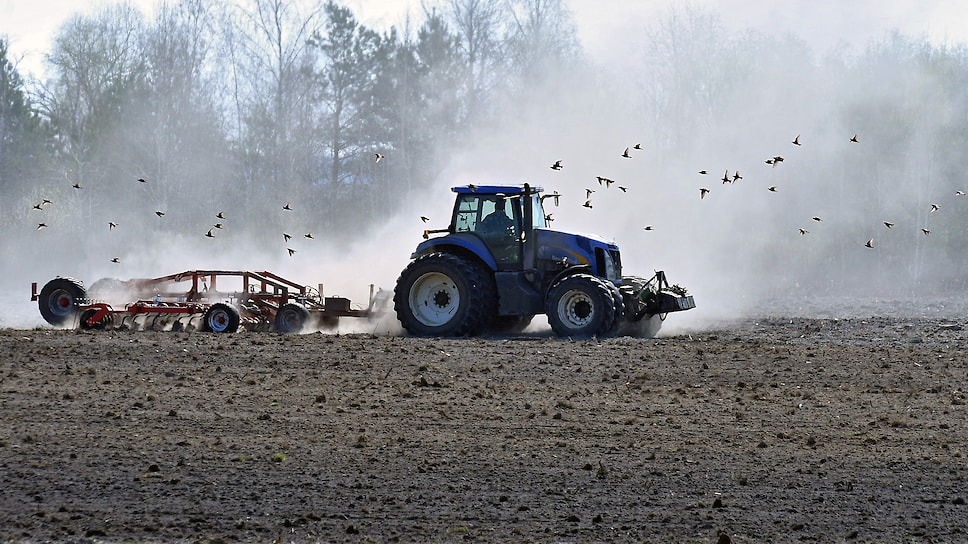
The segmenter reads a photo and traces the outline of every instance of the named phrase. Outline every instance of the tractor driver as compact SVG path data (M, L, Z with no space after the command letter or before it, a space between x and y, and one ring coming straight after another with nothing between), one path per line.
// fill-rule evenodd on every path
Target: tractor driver
M494 237L498 237L505 235L510 237L514 237L514 221L507 215L506 208L506 199L502 197L495 200L495 209L482 220L480 227L484 234Z
M495 259L500 263L513 263L518 260L519 248L515 242L516 232L516 226L514 220L508 216L506 209L506 199L502 197L494 201L495 209L481 221L479 232L493 253Z

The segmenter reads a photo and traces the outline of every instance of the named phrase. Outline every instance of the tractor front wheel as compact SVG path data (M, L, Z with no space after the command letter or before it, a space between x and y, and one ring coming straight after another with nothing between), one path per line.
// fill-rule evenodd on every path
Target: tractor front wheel
M562 337L584 338L609 335L614 329L616 308L611 290L604 281L593 275L580 273L568 276L558 282L550 289L545 303L545 307L549 323L556 334Z
M432 253L416 259L403 271L398 279L394 293L394 305L397 316L404 328L411 334L419 336L470 336L478 334L490 326L496 312L497 301L496 288L488 270L474 262L456 255L444 253Z

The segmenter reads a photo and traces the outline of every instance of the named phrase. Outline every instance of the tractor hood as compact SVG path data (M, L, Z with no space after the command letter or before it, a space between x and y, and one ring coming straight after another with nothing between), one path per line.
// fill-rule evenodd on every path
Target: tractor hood
M545 229L535 229L534 233L538 250L537 259L560 262L573 266L580 265L590 266L597 275L611 279L621 279L621 270L620 251L617 243L595 235L569 233L560 231Z

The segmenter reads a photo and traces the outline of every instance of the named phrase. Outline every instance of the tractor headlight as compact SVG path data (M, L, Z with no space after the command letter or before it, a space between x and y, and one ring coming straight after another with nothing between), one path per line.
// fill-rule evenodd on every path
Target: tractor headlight
M611 253L605 252L605 266L606 278L610 280L616 279L616 269L614 260L610 254Z

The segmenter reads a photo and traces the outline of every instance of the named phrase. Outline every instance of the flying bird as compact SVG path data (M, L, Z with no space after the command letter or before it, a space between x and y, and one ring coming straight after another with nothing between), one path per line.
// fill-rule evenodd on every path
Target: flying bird
M771 159L766 159L764 162L767 164L771 165L775 165L775 163L774 159L770 158Z
M801 145L800 140L799 142L800 137L799 133L792 142L794 145L799 146Z
M777 190L777 186L771 186L767 188L769 189L768 190L772 192L776 192Z
M855 143L859 143L858 136L857 134L854 134L850 139L849 141Z
M287 204L282 207L283 210L287 210L291 211L292 210L291 206L291 202L287 202Z
M283 233L284 238L285 242L286 242L290 241L291 237L292 236L287 233Z
M220 219L224 219L225 218L224 211L221 211L216 214L216 217Z
M923 228L921 230L925 236L929 235L931 231L929 229Z
M935 204L931 204L931 208L930 213L932 213L939 210L940 209L940 205Z
M960 190L959 190L955 192L956 197L957 196L965 196L965 192Z
M702 175L707 175L708 173L708 171L703 169L697 172Z
M44 198L46 199L43 199L41 204L43 205L52 204L52 201L48 199Z
M556 160L550 168L557 171L561 169L562 167L562 160Z
M803 228L799 228L799 233L800 235L804 235L809 233L809 231Z
M874 238L871 238L866 242L865 247L870 248L874 248Z
M375 162L378 163L386 157L382 154L378 153L374 153L375 157Z
M141 183L146 183L146 180L143 178L138 178L137 181Z
M590 209L593 208L593 207L590 200L586 200L586 202L582 206Z
M305 239L306 238L309 239L313 239L313 236L311 232L304 234Z
M292 257L296 251L296 250L289 248L287 248L287 250L289 254L290 257Z
M72 187L76 189L81 189L82 187L79 182L72 185Z
M633 149L637 150L641 150L642 148L640 143L636 143L633 147Z
M643 230L648 231L653 231L654 229L652 225L648 225L644 227L643 226Z
M816 216L812 217L813 220L818 222L822 222L822 218L818 217L819 216Z
M159 217L161 217L165 215L165 212L161 211L155 211L155 214Z
M629 148L627 147L624 152L623 151L622 157L627 158L631 158L631 156L629 153Z
M591 195L591 194L595 192L595 190L586 188L586 199L589 199Z
M115 222L108 222L109 228L109 230L112 230L117 227L117 223Z
M40 230L47 227L47 224L45 223L39 223L36 230Z
M773 159L773 167L774 167L779 163L784 161L784 158L781 156L774 156Z
M429 218L425 216L420 216L421 221L425 223L429 221Z
M223 228L223 224L221 223L215 223L213 227L220 230Z
M622 186L617 186L623 193L627 192L627 189L629 188Z
M722 179L722 184L731 183L731 179L727 170L725 173L723 178Z
M884 224L886 228L891 229L894 225L894 223L886 221L884 221L883 224Z
M209 229L205 235L205 236L210 238L214 238L213 229Z
M736 181L743 179L738 170L734 173L732 180L733 184Z
M38 210L42 210L43 208L43 204L41 203L37 204L36 204L31 208Z
M112 264L113 263L120 263L120 259L119 257L115 257L111 259Z
M700 195L702 200L708 192L710 192L711 191L707 188L703 187L700 188Z

